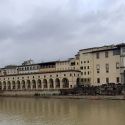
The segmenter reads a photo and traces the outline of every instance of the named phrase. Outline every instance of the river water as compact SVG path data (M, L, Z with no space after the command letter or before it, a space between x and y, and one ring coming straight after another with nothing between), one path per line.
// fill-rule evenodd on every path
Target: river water
M86 100L60 99L55 99L27 98L0 98L0 125L125 125L125 101L109 100Z

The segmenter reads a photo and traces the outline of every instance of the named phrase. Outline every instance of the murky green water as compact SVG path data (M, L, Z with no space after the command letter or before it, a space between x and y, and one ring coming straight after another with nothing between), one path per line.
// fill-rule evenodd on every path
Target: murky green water
M109 100L111 101L101 100L83 100L57 99L44 99L24 98L0 98L0 125L125 125L125 101L115 101Z

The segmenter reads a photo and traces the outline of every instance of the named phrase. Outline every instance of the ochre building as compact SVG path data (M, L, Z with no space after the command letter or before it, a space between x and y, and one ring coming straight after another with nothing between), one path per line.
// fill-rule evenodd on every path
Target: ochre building
M125 83L125 44L123 43L121 44L104 46L100 47L96 47L79 50L79 52L72 58L66 59L68 60L58 61L46 62L34 64L32 60L25 61L22 65L9 65L5 67L0 69L0 90L6 92L18 91L19 92L25 92L29 93L33 91L35 92L37 91L45 93L48 92L57 92L58 94L58 90L63 89L71 89L75 87L75 86L79 84L86 85L99 85L107 83L116 83L114 84L121 83Z

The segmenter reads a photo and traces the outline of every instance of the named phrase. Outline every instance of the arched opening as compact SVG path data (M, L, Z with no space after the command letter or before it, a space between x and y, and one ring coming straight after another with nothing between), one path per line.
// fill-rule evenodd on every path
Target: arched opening
M20 81L17 81L17 89L19 90L21 88Z
M0 80L0 90L2 90L2 84Z
M69 88L69 80L67 78L63 78L62 81L63 88Z
M3 84L3 90L6 90L6 81L4 81Z
M7 82L3 81L3 90L6 90L6 83Z
M14 89L15 91L16 87L15 81L12 81L12 89Z
M31 85L30 80L27 80L27 89L31 89Z
M49 79L49 84L50 88L54 88L54 84L53 79Z
M34 80L32 80L32 88L35 89L36 89L36 81Z
M59 78L56 78L55 83L56 88L60 88L60 82Z
M38 89L42 88L42 84L40 79L39 78L37 82L38 86Z
M47 82L46 78L45 80L44 78L43 83L44 88L47 88L48 87Z
M23 79L21 83L22 84L22 88L24 91L25 87L25 81Z
M11 82L9 81L7 82L8 90L11 90Z
M80 78L77 78L76 83L77 86L79 86L81 81Z

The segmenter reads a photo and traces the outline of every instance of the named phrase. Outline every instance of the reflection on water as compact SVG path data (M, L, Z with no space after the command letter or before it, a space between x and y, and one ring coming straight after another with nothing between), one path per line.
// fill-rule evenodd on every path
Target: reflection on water
M24 98L0 98L0 125L125 125L125 101L119 101L89 100L82 100L54 99L44 99Z

